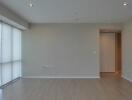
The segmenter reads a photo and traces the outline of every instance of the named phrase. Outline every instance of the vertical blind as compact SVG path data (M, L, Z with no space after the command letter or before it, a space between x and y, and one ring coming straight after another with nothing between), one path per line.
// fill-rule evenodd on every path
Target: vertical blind
M21 76L21 30L18 29L2 22L0 22L0 86L1 86L8 83L9 82Z

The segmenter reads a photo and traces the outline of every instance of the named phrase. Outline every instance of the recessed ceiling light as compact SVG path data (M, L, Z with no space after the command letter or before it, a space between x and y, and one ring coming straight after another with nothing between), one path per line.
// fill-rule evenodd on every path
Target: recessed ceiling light
M127 2L123 2L123 6L127 6L129 4Z
M30 2L29 7L33 7L33 4L31 3Z
M33 7L33 1L31 0L29 0L28 6L31 7Z

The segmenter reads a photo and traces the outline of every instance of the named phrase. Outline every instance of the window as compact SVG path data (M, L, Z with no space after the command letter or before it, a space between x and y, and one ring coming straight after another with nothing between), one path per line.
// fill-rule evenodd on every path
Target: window
M21 76L21 32L20 30L16 28L1 22L0 23L0 86L5 84Z

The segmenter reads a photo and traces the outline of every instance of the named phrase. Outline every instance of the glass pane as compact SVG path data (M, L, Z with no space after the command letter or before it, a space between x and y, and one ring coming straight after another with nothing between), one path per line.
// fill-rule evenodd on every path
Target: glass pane
M1 70L1 68L0 71L0 86L2 85L1 81L2 83L1 73L2 75ZM1 66L0 65L0 67L1 67Z
M1 27L2 29L1 24L0 22L0 87L1 85L1 55L2 57L1 52L1 40L2 42L1 33Z
M2 40L1 36L2 26L0 22L0 53L1 55L1 40L2 42L1 38ZM2 56L0 56L0 57L1 57ZM0 58L0 60L1 60L1 59Z
M2 83L2 74L1 76L2 72L1 74L2 70L1 69L2 67L0 63L0 87L2 85L1 81Z
M21 62L14 62L13 65L13 79L15 79L21 76Z
M3 91L4 90L0 89L0 100L4 99L3 98Z
M13 60L21 60L21 31L17 29L14 28L13 31Z
M1 73L2 75L1 70L1 63L0 66L0 86L2 85L1 81L2 83Z
M7 64L3 64L2 67L2 84L5 84L11 81L11 64L9 63Z
M3 28L2 31L2 62L7 62L11 61L11 27L9 25L3 24L1 25L3 25L2 28Z
M1 81L2 83L1 73L2 75L1 70L1 64L0 67L0 86L2 85Z

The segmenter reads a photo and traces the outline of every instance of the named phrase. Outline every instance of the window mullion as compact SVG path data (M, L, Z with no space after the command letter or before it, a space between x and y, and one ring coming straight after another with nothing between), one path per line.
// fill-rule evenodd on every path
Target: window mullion
M10 80L13 80L13 27L11 27L11 77L12 79Z

